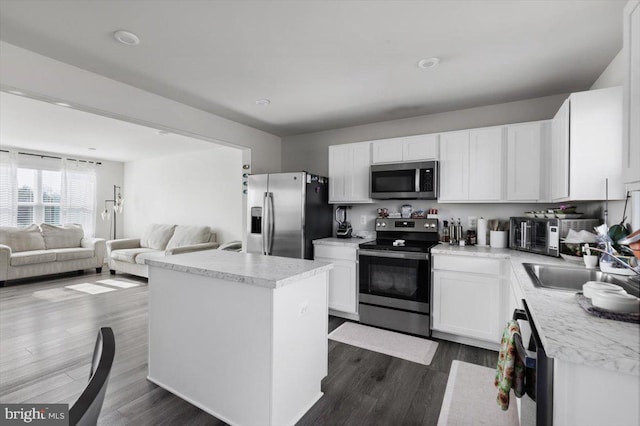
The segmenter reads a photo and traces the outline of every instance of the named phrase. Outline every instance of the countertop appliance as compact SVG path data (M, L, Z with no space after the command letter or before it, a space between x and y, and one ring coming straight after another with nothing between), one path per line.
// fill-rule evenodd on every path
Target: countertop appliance
M566 237L570 229L578 232L584 230L594 233L594 228L600 224L600 221L596 219L572 219L542 218L510 217L510 237L509 247L513 249L547 255L556 257L560 256L561 249L560 245L561 239Z
M338 224L337 230L336 234L337 238L351 238L352 234L352 227L349 221L347 221L347 211L349 207L343 206L338 206L335 211L335 219Z
M430 291L431 283L430 260L430 248L438 244L438 219L400 219L376 218L376 240L360 244L358 253L359 265L359 319L363 323L423 336L430 336Z
M328 178L304 172L294 172L292 173L282 173L250 175L248 179L248 190L247 203L248 209L247 234L247 252L261 254L296 258L313 259L313 249L312 240L332 236L332 207L328 202Z
M370 165L370 197L373 199L424 199L433 200L437 199L438 193L438 161L427 161L423 162Z

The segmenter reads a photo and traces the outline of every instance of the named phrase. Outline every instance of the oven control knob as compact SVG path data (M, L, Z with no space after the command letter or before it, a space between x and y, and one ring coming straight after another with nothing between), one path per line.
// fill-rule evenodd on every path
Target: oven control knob
M431 228L436 228L436 227L435 223L432 223L431 226Z
M386 223L382 223L381 225L382 227L386 227Z

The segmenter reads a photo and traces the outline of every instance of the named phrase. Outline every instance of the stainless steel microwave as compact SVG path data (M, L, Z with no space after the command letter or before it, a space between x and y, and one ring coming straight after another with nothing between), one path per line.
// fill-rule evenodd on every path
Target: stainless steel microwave
M577 231L586 230L590 232L594 232L594 228L600 224L600 221L596 219L570 219L544 218L510 217L510 240L509 247L513 249L541 254L558 257L561 251L561 239L566 237L570 229Z
M424 199L433 200L437 199L438 193L438 161L426 161L425 162L405 163L372 165L370 168L370 197L373 199Z

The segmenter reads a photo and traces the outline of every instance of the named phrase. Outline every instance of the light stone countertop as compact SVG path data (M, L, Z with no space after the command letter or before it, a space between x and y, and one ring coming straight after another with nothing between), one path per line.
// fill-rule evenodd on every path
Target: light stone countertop
M355 248L359 248L359 244L370 241L375 240L375 237L358 238L354 237L346 239L339 238L335 237L328 237L330 238L325 238L313 240L313 245L324 245L343 246Z
M247 284L270 288L278 288L327 271L333 268L332 264L324 262L300 259L235 252L220 250L205 250L201 251L170 256L163 259L147 259L146 263L151 266Z
M522 263L551 264L565 266L576 266L558 258L534 254L508 249L496 249L474 246L459 247L440 244L431 250L431 254L442 254L506 259L510 262L515 276L535 322L547 355L557 359L632 375L640 376L640 325L595 317L584 311L575 300L575 292L535 287L525 269Z

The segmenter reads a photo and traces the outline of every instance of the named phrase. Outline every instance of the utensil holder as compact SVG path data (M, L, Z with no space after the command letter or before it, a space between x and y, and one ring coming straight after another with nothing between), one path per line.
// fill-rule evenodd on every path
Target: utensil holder
M506 248L507 246L507 232L505 231L497 231L491 230L490 233L490 247L495 248Z

